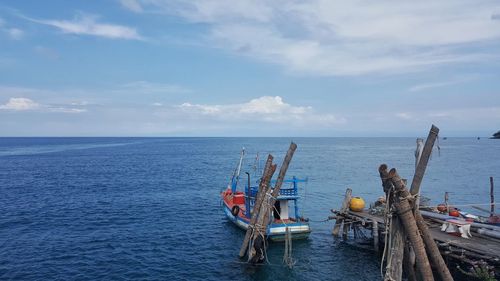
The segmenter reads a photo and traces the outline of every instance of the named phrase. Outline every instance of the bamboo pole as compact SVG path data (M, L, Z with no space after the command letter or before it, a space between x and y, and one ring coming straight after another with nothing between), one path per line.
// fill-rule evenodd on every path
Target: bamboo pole
M347 188L340 212L337 215L337 217L335 225L332 231L332 235L336 237L340 236L339 235L340 229L343 224L344 218L342 215L346 212L350 202L352 194L352 189L348 188Z
M268 155L264 170L263 175L259 184L259 188L252 213L250 222L244 238L243 243L240 249L239 256L241 258L244 256L247 250L249 241L252 233L253 228L255 225L263 200L265 196L264 195L270 180L276 168L276 166L272 164L273 159L273 155Z

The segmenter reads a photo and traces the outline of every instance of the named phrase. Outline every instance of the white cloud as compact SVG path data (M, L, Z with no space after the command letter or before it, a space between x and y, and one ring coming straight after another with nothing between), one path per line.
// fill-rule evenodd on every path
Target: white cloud
M89 35L113 39L145 40L139 34L136 29L126 26L114 24L102 23L97 22L97 17L95 16L84 15L76 17L72 20L48 20L28 19L38 23L55 27L59 29L64 33L82 35Z
M331 125L341 124L347 121L343 118L338 118L332 114L318 114L309 106L294 106L284 102L280 96L264 96L251 100L247 103L235 104L213 105L183 103L178 107L183 111L190 114L190 117L203 119L209 117L228 122L247 120L274 123L283 123L292 122L297 125L302 126L312 125L314 127L320 125L333 126Z
M137 0L121 4L135 12L154 13L160 12L182 18L188 22L203 23L210 27L206 43L240 54L249 56L257 59L282 65L285 69L295 72L322 75L356 75L370 73L396 73L422 70L452 63L483 62L492 57L498 58L500 54L496 49L479 48L485 43L497 42L500 38L500 22L494 19L494 12L500 10L500 3L492 0L483 0L472 2L464 0L445 0L436 2L350 1L315 0L311 1L215 0L171 1L153 0Z
M125 8L130 10L134 12L142 12L143 10L141 5L138 1L134 0L120 0L120 2Z
M413 119L412 115L406 112L400 112L402 113L397 113L396 116L401 119L409 120Z
M13 111L27 111L50 112L73 113L80 113L87 112L87 109L83 108L81 104L71 104L67 105L63 104L42 104L38 103L31 99L22 97L20 98L11 98L4 104L0 106L0 110Z
M77 108L61 107L57 107L51 106L46 109L51 112L69 113L82 113L87 112L87 109L81 108Z
M154 83L146 81L135 81L121 85L121 90L133 91L139 93L187 93L191 92L191 90L179 85L172 84L158 83Z
M24 35L24 31L18 28L13 27L9 27L6 23L1 17L0 19L0 32L5 32L10 38L14 40L18 40L22 39Z
M0 109L16 111L24 111L37 109L41 106L40 105L32 100L27 98L10 98L8 102L6 104L0 105Z
M445 82L441 82L429 83L421 84L413 86L409 89L409 91L414 92L422 91L434 88L444 87L447 86L456 84L459 82L451 81L443 81Z
M440 81L428 83L419 84L411 87L408 90L411 92L417 92L426 90L436 88L444 87L453 85L468 82L476 79L480 77L477 75L468 75L470 76L462 77L455 77L455 78L444 81Z
M7 31L10 37L15 40L19 40L23 38L24 34L24 33L21 29L15 28L9 28Z

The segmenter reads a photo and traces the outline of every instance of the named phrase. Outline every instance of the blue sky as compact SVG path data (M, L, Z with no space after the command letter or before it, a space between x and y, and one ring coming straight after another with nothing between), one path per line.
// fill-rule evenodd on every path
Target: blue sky
M1 1L0 6L0 136L419 136L426 134L433 122L445 136L488 136L500 129L500 1L321 1L214 1L110 0L106 1Z

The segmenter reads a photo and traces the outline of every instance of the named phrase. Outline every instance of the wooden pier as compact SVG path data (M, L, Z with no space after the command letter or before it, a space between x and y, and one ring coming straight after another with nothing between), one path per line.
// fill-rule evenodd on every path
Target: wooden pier
M416 157L416 167L411 186L407 187L407 181L399 176L395 168L388 170L387 164L381 164L378 170L385 195L371 210L360 210L360 208L350 208L352 190L347 188L340 211L332 210L334 215L329 217L337 221L331 233L338 238L340 232L345 240L351 229L355 238L363 229L367 229L372 233L374 251L381 253L383 279L389 281L398 281L403 279L403 275L409 280L423 280L428 281L437 280L454 281L453 273L460 273L477 280L493 280L500 275L500 227L487 224L476 223L446 216L433 212L423 211L420 205L420 186L439 130L436 126L432 125L423 148L417 146ZM491 180L491 193L493 193L493 180ZM493 206L490 213L494 216ZM492 196L492 207L495 200Z
M457 236L451 235L440 230L442 223L431 218L425 218L425 222L433 239L439 248L440 253L449 265L457 265L464 264L464 270L466 270L466 265L474 266L483 262L494 268L496 276L500 275L500 239L492 238L473 232L471 238L464 238ZM347 209L343 211L332 210L339 226L343 224L339 232L346 233L362 228L368 230L372 233L374 248L378 253L382 253L385 242L385 221L382 215L377 215L371 214L366 210L359 212L355 212ZM453 267L449 271L457 271Z

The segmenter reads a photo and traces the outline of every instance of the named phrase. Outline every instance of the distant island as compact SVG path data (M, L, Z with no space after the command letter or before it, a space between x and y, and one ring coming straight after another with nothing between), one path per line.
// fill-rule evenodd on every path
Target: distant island
M498 131L490 138L495 139L500 139L500 131Z

